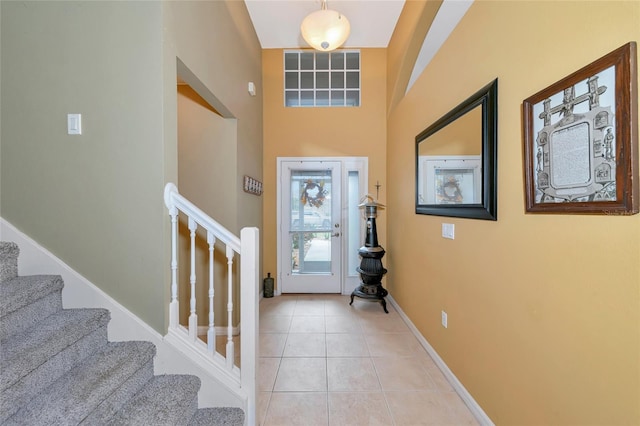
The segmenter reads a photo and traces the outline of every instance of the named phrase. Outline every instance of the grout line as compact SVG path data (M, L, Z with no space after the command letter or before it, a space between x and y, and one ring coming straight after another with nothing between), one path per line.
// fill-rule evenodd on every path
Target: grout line
M267 406L264 413L264 420L266 420L268 415L274 393L284 394L287 393L324 393L326 398L327 425L331 424L330 395L333 393L361 393L378 392L371 390L356 391L352 390L338 391L330 391L329 377L328 352L327 334L356 335L361 336L364 343L367 355L363 356L339 356L334 358L369 359L373 366L381 393L384 399L387 412L393 426L398 425L390 406L388 395L391 392L426 392L423 390L405 390L387 391L383 389L379 373L374 360L378 358L388 358L384 356L372 356L371 353L370 343L366 337L370 334L382 335L387 334L409 333L417 342L420 347L420 342L412 332L411 328L407 324L407 330L401 332L397 331L382 332L374 328L371 333L366 333L362 323L363 321L363 316L369 313L361 313L361 315L350 313L348 321L355 321L358 330L349 330L343 333L328 333L327 330L326 320L327 316L335 316L347 317L347 315L340 315L335 313L328 315L326 310L327 300L318 299L323 302L324 309L322 315L312 315L315 317L321 317L324 322L324 333L318 332L291 333L291 328L293 324L293 317L304 317L307 315L296 315L295 312L300 296L296 296L295 304L287 332L284 347L278 362L278 366L271 393L269 391ZM291 334L309 334L324 334L324 357L311 357L307 356L293 357L291 358L324 358L326 386L324 391L275 391L275 386L285 352L287 343ZM440 393L431 374L425 365L420 365L420 369L425 373L434 386L433 392ZM447 407L450 407L449 402L445 400ZM400 358L416 357L414 355ZM392 310L397 313L395 309Z

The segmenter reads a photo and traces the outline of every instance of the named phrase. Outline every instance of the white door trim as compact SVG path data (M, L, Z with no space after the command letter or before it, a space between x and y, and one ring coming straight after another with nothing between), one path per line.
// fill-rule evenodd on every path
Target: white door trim
M277 239L277 282L274 295L282 295L280 283L282 282L282 273L284 269L281 253L283 243L281 239L282 223L282 195L281 191L282 175L282 162L307 161L339 161L342 165L341 182L343 190L341 192L342 203L341 220L343 233L349 233L348 200L348 191L346 190L350 172L354 171L358 172L360 190L361 194L358 198L368 192L368 157L277 157L277 199L276 203ZM347 267L341 267L341 294L348 295L359 285L359 277L355 271L349 271ZM347 252L348 238L340 238L342 246L341 261L343 265L348 265L349 252ZM364 240L364 220L361 214L358 226L359 243Z
M343 184L341 175L343 166L341 161L318 161L310 159L302 161L284 161L280 163L281 176L279 188L282 195L281 199L282 219L280 223L281 253L279 287L283 293L340 293L342 289L342 227L342 196L341 192ZM305 207L298 192L304 188L294 189L294 180L298 181L297 185L309 185L310 181L299 181L300 174L306 179L319 173L323 177L313 181L323 185L328 184L330 200L326 205ZM309 237L313 236L308 253L302 240L303 236ZM297 268L293 268L291 254L295 251L298 256ZM321 216L313 216L301 217L305 213L310 212ZM293 250L295 239L298 249ZM297 214L290 213L293 209Z

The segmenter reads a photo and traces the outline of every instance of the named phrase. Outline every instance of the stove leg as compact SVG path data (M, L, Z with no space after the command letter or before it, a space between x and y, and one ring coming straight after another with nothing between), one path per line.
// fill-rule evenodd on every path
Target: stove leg
M351 300L349 305L351 306L353 303L354 299L354 295L352 292L351 296Z
M387 309L386 302L383 297L383 299L381 299L381 303L383 308L385 312L386 313L388 314L389 313Z

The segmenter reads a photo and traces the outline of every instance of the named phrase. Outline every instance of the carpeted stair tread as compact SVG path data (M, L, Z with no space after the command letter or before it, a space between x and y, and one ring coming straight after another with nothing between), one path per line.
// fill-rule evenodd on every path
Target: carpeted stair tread
M108 342L107 331L111 313L105 309L62 309L63 279L58 275L18 276L19 247L16 243L0 241L0 426L124 425L195 426L223 425L244 426L244 413L241 409L228 407L197 409L200 378L188 375L170 375L154 376L154 358L157 349L151 342Z
M63 281L59 275L38 275L34 276L17 277L0 283L0 337L2 341L13 334L20 333L33 326L43 319L62 309L62 293Z
M0 297L3 301L0 305L0 318L16 311L24 307L49 294L61 291L64 284L62 278L58 275L32 275L30 276L21 276L12 278L0 283Z
M110 312L105 309L70 309L60 311L50 316L26 331L9 337L0 342L0 390L4 390L58 354L101 327L106 327L110 319Z
M150 365L152 374L152 364L155 353L155 346L148 342L117 342L108 344L97 351L46 389L38 394L7 421L5 425L76 425L88 416L102 404L115 394L119 398L125 398L118 390L130 377L135 375L138 370ZM131 389L132 395L138 389Z
M6 280L16 277L18 273L17 261L20 249L17 244L13 242L0 241L0 283Z
M56 354L52 354L46 361L27 374L21 377L9 387L0 392L0 424L15 413L21 407L28 403L38 393L49 386L94 352L107 344L107 324L99 327Z
M244 413L242 409L233 407L215 407L213 408L207 408L199 409L188 424L188 426L209 426L213 425L220 426L244 426Z
M197 410L197 396L200 386L200 379L195 376L183 375L159 375L152 378L108 424L113 426L120 425L141 425L146 424L160 426L187 425L189 420Z

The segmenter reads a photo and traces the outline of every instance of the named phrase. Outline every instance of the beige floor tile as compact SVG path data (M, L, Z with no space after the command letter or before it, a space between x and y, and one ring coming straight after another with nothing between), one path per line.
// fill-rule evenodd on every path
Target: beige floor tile
M301 294L291 295L291 297L295 297L297 301L318 302L324 303L325 299L330 296L332 296L332 294L311 294L299 293Z
M427 355L423 360L423 366L428 373L436 387L439 392L454 392L453 388L442 372L439 368L431 358L431 357Z
M320 299L316 300L299 300L296 304L294 311L294 316L324 316L324 301Z
M469 409L457 393L453 392L443 392L441 396L445 399L449 406L451 419L459 425L474 425L474 426L479 424Z
M263 299L260 303L259 309L261 317L265 315L293 315L297 301L293 298L290 298L286 296L282 296L273 298Z
M329 391L379 391L381 388L372 362L370 358L327 358L327 373L328 387Z
M324 311L325 315L352 315L353 311L352 306L349 305L349 299L348 295L343 297L337 297L325 300Z
M281 357L283 353L286 340L288 334L278 333L260 333L259 340L259 357Z
M416 356L425 351L418 343L415 337L410 333L384 333L376 334L364 333L369 351L372 357L407 357Z
M292 333L325 333L325 319L323 315L318 316L293 316L289 332Z
M326 333L361 333L362 329L361 330L360 324L356 316L352 315L340 315L336 316L330 315L325 316L325 321Z
M329 426L387 426L393 424L383 392L329 392Z
M361 334L350 334L343 333L339 334L326 334L326 357L368 357L369 353L364 338Z
M258 392L258 403L256 409L256 418L260 425L264 425L267 410L270 400L272 393L270 392Z
M269 391L269 392L273 390L281 359L282 358L259 358L258 364L259 366L258 375L259 373L258 382L258 390L261 391Z
M264 422L264 426L326 426L328 423L327 392L318 393L314 392L297 393L295 392L274 392L271 397Z
M456 424L450 415L449 407L446 401L438 392L424 391L416 391L412 392L384 392L393 418L397 426L439 425L454 425Z
M424 356L418 358L421 360L423 368L424 368L428 371L432 370L430 369L435 369L439 371L439 369L435 363L435 362L431 357L425 350L424 352Z
M327 391L327 371L325 358L282 358L273 391L292 392L319 391Z
M326 357L327 353L324 333L289 333L285 346L283 357Z
M260 333L288 333L291 324L292 316L276 315L266 315L260 317L259 326Z
M477 421L431 358L406 326L397 311L388 303L389 314L385 314L379 302L355 298L353 305L349 306L350 297L339 295L287 295L262 300L260 308L259 396L257 418L265 426L310 425L336 426L361 425L417 426L422 425L478 425ZM218 336L217 347L223 351L226 338Z
M389 358L373 358L374 365L383 390L387 391L430 390L434 391L437 390L428 373L423 369L421 360L415 358L391 357Z
M410 332L409 328L399 315L398 313L393 312L389 314L382 313L378 315L363 315L359 317L360 325L364 333L379 333L402 332Z

